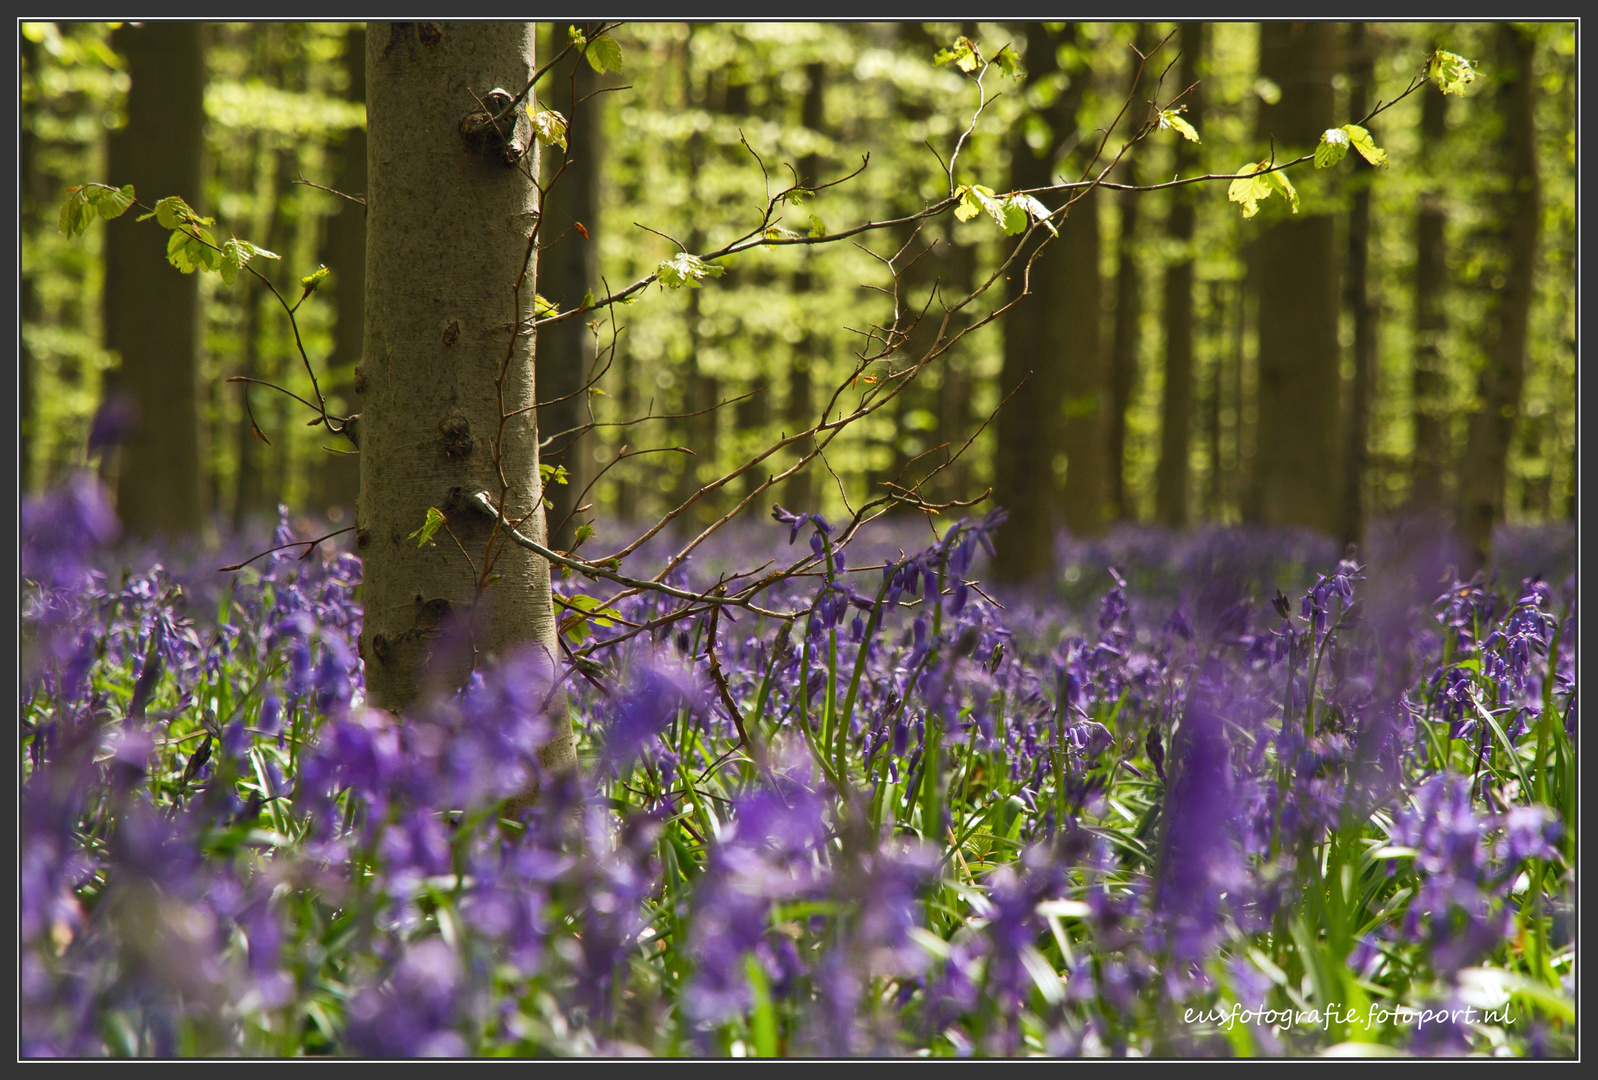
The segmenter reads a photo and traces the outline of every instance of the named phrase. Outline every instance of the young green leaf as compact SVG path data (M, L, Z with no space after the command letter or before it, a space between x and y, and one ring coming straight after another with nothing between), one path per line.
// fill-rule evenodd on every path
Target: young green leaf
M1475 79L1475 66L1470 60L1448 51L1438 49L1433 53L1428 62L1427 77L1435 82L1443 94L1453 94L1464 95L1465 87Z
M436 533L445 523L446 519L444 514L436 508L429 506L423 525L409 535L406 539L417 539L419 548L427 545Z
M534 297L535 317L553 316L559 313L558 305L535 292Z
M1385 151L1377 147L1371 134L1368 130L1357 124L1346 124L1341 129L1347 136L1354 149L1372 166L1385 167L1387 163L1387 157Z
M594 306L596 298L591 288L585 292L580 308L590 308Z
M1004 74L1012 78L1021 78L1024 74L1024 70L1021 64L1020 59L1011 46L1007 44L993 57L993 62L997 63Z
M564 466L558 466L540 462L539 470L541 483L546 486L551 483L566 485L569 481L569 475Z
M168 262L186 275L200 269L215 270L220 268L221 252L214 244L214 238L207 230L196 224L191 224L185 229L175 229L169 238L167 249Z
M568 147L566 135L567 121L563 115L555 110L538 108L535 102L529 101L525 107L531 119L535 136L543 145L558 145L564 152Z
M1276 188L1287 199L1294 214L1298 213L1300 201L1298 193L1284 171L1275 171L1264 174L1264 178Z
M951 48L941 49L934 55L934 63L939 66L953 61L961 71L969 73L975 70L982 62L980 54L975 45L968 37L961 36L956 39Z
M87 186L87 201L94 206L102 220L112 220L127 211L135 202L134 186L126 184L120 189L94 184Z
M612 38L607 35L596 38L588 43L585 55L590 65L596 72L603 74L609 71L621 71L623 64L623 56L619 44Z
M574 551L578 548L595 533L595 527L589 523L583 523L578 526L575 535L575 540L573 546Z
M1240 169L1228 189L1228 200L1241 204L1244 219L1252 218L1258 211L1258 203L1269 196L1273 189L1272 183L1264 177L1255 175L1270 166L1268 161L1247 164Z
M1023 194L1012 194L1007 201L1017 206L1031 219L1041 223L1053 234L1058 236L1057 230L1050 220L1050 212L1047 207L1034 197Z
M569 39L573 45L580 49L587 43L587 38L583 31L573 25L568 27L568 31Z
M324 265L319 265L318 269L311 274L301 278L302 290L302 299L316 290L319 286L332 272Z
M809 236L816 238L821 238L827 236L827 229L823 221L815 213L808 214Z
M1196 143L1201 141L1197 131L1190 123L1178 114L1185 109L1186 105L1175 108L1162 110L1159 114L1158 123L1159 130L1175 130L1185 139Z
M563 598L567 604L586 613L585 622L589 619L602 628L608 628L617 624L611 620L621 618L620 614L600 600L585 594L577 593Z
M1341 161L1348 151L1350 144L1349 133L1342 128L1331 128L1324 131L1314 151L1314 166L1318 169L1333 167Z
M955 217L961 221L971 220L985 209L984 199L991 199L994 194L993 189L980 185L962 185L955 190L961 201L955 208Z
M663 261L657 266L657 276L665 287L676 289L686 284L693 288L701 287L700 281L706 276L719 277L724 273L725 267L705 262L697 256L686 252L681 252L671 258Z
M69 189L68 198L63 202L58 219L58 230L69 237L81 235L92 215L87 206L87 197L83 186Z

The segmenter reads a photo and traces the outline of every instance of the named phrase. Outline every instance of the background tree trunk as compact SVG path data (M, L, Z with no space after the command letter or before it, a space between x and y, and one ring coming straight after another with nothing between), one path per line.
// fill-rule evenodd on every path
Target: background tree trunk
M557 646L547 563L511 544L500 549L493 570L500 578L479 595L476 586L491 523L461 505L461 497L482 489L503 500L506 514L537 540L546 536L539 484L533 337L517 331L534 313L535 255L526 245L539 211L534 183L539 158L523 112L516 121L516 138L528 148L522 161L510 168L499 148L473 148L458 127L497 86L515 95L534 73L534 25L523 23L369 24L367 42L369 171L365 348L358 385L363 385L358 546L364 561L362 653L370 702L394 711L412 704L428 681L448 686L464 677L468 664L531 645L545 655L554 672ZM449 524L428 547L406 538L423 523L429 506L444 510ZM576 764L570 728L539 753L551 768ZM504 402L496 399L495 377L505 365ZM465 638L472 652L447 648ZM527 273L518 298L514 288L525 267Z
M1448 323L1445 302L1449 279L1446 237L1447 214L1438 178L1434 175L1432 189L1422 193L1415 225L1413 406L1414 450L1410 503L1413 511L1434 516L1446 505L1445 492L1446 477L1453 454L1448 429L1448 391L1447 366L1443 348ZM1436 161L1447 132L1448 98L1430 82L1422 92L1421 156L1423 168Z
M330 283L335 317L333 352L328 362L336 407L343 412L359 412L359 402L353 386L354 369L361 358L364 333L366 218L366 207L340 198L327 225L324 263L333 271ZM359 460L358 453L321 453L325 455L318 468L319 502L335 521L343 521L345 513L353 514L359 487ZM365 128L352 127L344 135L342 145L337 149L338 167L332 186L347 195L363 196L367 187L367 140ZM365 27L356 23L345 35L344 63L349 80L348 98L364 104L366 97L365 56ZM353 450L341 440L328 442L338 450Z
M1353 378L1350 386L1344 438L1342 536L1345 543L1362 541L1365 527L1365 496L1369 431L1369 400L1376 373L1376 308L1369 289L1371 218L1371 188L1377 169L1355 153L1347 181L1354 186L1349 213L1343 299L1353 318ZM1350 23L1348 40L1349 114L1351 122L1362 118L1368 109L1377 41L1367 34L1364 22Z
M1166 268L1164 280L1165 368L1162 402L1160 455L1156 473L1156 520L1165 526L1180 527L1188 524L1189 450L1193 392L1194 312L1194 254L1192 247L1196 218L1194 185L1173 190L1166 232L1181 254ZM1180 58L1175 86L1180 89L1194 86L1183 100L1187 107L1186 118L1203 136L1205 89L1198 73L1206 43L1206 23L1182 23L1179 32ZM1176 173L1185 176L1199 167L1200 147L1182 138L1175 143ZM1218 465L1219 422L1214 422L1210 435L1213 461ZM1211 489L1218 485L1218 467L1211 466ZM1212 413L1219 399L1217 378L1212 393Z
M198 375L199 323L197 276L181 274L165 262L167 232L135 221L130 213L107 228L104 306L106 345L120 355L120 367L106 395L126 395L139 414L123 444L117 474L117 511L125 527L133 533L193 534L202 527ZM199 23L153 22L140 25L124 24L113 33L112 45L126 60L131 84L127 99L127 125L111 135L107 175L117 185L132 183L145 205L175 194L201 210L204 61Z
M1504 519L1506 459L1519 417L1539 233L1541 202L1536 154L1532 70L1537 31L1502 22L1496 30L1497 85L1493 104L1501 116L1500 159L1505 188L1498 197L1499 240L1503 259L1501 275L1494 279L1485 328L1486 361L1477 380L1478 409L1471 417L1460 480L1459 528L1463 574L1472 573L1486 563L1493 526Z
M1257 519L1268 525L1304 525L1329 533L1338 531L1340 512L1340 383L1337 270L1334 218L1309 202L1297 216L1287 217L1279 195L1261 209L1261 217L1278 217L1258 237L1258 377L1253 509ZM1260 74L1281 88L1277 104L1261 104L1257 126L1258 144L1273 143L1277 162L1311 149L1334 118L1333 76L1337 70L1339 27L1333 23L1263 23L1260 30Z
M1141 194L1121 191L1116 201L1121 216L1116 252L1115 302L1111 362L1111 401L1108 419L1108 455L1110 500L1114 516L1122 519L1136 516L1127 503L1125 450L1127 417L1136 378L1140 350L1143 285L1138 241ZM1157 84L1158 70L1139 71L1137 56L1129 57L1128 97L1132 102L1131 116L1140 115L1151 87ZM1152 25L1146 22L1138 23L1133 44L1135 51L1146 56L1155 44ZM1122 157L1121 168L1123 182L1137 184L1138 147L1133 147Z
M788 433L807 429L818 422L813 367L818 366L823 346L821 337L807 329L793 349L789 373L786 416ZM824 131L826 71L825 64L814 62L806 65L807 85L801 108L801 124L814 131ZM800 513L817 511L819 466L813 462L785 481L781 499L787 507ZM801 269L793 275L792 289L801 296L815 288L811 267L812 254L806 250L800 254ZM819 155L809 154L799 161L800 182L807 185L822 182L823 162ZM811 446L803 444L795 446L801 454L809 452Z
M602 144L602 117L599 76L587 62L575 57L575 78L562 69L551 73L544 91L544 104L567 115L569 126L565 169L547 195L541 241L550 246L540 261L540 293L565 311L578 307L591 287L597 295L600 161ZM550 488L552 543L563 550L574 545L577 526L593 515L576 513L579 495L592 477L591 438L564 435L590 419L588 395L581 391L595 360L595 343L586 318L574 318L540 332L538 346L540 398L554 403L539 408L539 429L551 443L542 449L541 459L566 469L568 483ZM544 161L547 185L562 162L561 154L551 150ZM554 26L564 36L565 23ZM579 222L588 235L578 232Z
M1000 380L1000 400L1025 383L997 418L994 501L1011 515L996 537L995 575L1003 580L1026 581L1052 569L1055 508L1060 507L1070 528L1090 530L1103 524L1106 490L1100 340L1097 205L1091 196L1078 201L1064 220L1056 219L1059 232L1031 264L1030 295L1010 310L1004 322L1004 357ZM1012 130L1010 187L1020 189L1051 185L1058 153L1076 142L1076 115L1087 79L1086 69L1074 64L1065 88L1041 114L1049 130L1047 144L1037 153L1026 142L1022 123ZM1040 23L1029 23L1014 32L1025 36L1028 84L1053 79L1059 71L1057 52L1061 44L1078 36L1074 25L1056 33ZM1022 265L1039 239L1036 235L1017 260L1007 286L1007 299L1018 297L1024 285ZM1058 492L1053 462L1059 453L1067 455L1067 480Z

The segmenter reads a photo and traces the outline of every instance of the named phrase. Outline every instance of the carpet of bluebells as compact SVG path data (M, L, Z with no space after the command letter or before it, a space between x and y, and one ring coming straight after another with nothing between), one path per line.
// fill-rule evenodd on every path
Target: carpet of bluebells
M673 580L704 585L715 564L811 554L810 568L760 601L801 615L789 623L734 609L640 631L681 601L650 594L599 607L608 593L579 578L557 581L566 647L557 675L542 652L505 658L399 718L362 706L360 564L352 554L288 548L229 574L215 569L270 545L234 539L230 551L128 546L90 478L22 507L20 745L20 1054L52 1055L1230 1056L1348 1054L1563 1056L1574 1054L1575 594L1568 563L1458 582L1424 559L1355 562L1313 537L1217 530L1178 536L1145 531L1063 548L1059 587L1002 593L980 582L998 515L920 533L886 530L841 547L821 517L787 512L690 563ZM574 721L583 765L576 774L540 775L536 751L563 712Z

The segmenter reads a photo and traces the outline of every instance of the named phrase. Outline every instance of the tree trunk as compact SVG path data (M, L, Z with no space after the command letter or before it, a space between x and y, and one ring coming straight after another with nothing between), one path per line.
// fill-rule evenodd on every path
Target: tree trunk
M124 526L133 533L193 534L202 526L198 375L199 321L197 278L165 265L166 231L135 222L132 213L110 224L106 238L104 306L106 345L121 356L111 392L128 397L139 416L123 442L118 469L117 509ZM201 201L204 68L199 23L155 22L123 25L113 33L112 47L126 58L131 85L127 99L127 125L110 137L108 175L116 185L132 183L145 205L174 194L198 207Z
M565 113L569 122L564 172L549 190L541 236L548 249L540 261L540 293L565 311L578 307L591 287L598 293L599 193L602 117L599 76L587 62L576 57L574 78L563 71L552 73L543 104ZM578 525L593 518L591 513L577 513L578 499L594 473L591 454L592 438L568 434L591 419L588 394L582 390L595 360L595 341L586 318L575 318L541 331L538 344L540 398L552 403L539 409L539 428L550 444L542 447L541 459L566 469L568 483L550 488L552 543L562 550L573 546ZM547 185L563 161L560 155L550 151L544 164Z
M1349 396L1344 440L1342 538L1346 543L1362 541L1365 524L1365 498L1369 429L1369 401L1376 373L1376 308L1369 290L1371 214L1371 187L1377 170L1356 153L1349 176L1354 189L1349 214L1343 300L1353 317L1353 376ZM1367 34L1364 22L1350 23L1348 43L1349 117L1356 121L1367 112L1377 42Z
M807 429L817 423L813 368L820 361L823 343L820 337L808 328L793 349L790 364L786 416L789 434ZM826 67L818 61L806 65L807 86L801 109L801 123L814 131L822 131L825 123L825 99ZM816 462L812 462L785 482L781 499L786 506L798 513L819 511ZM794 274L793 291L800 296L813 290L814 282L810 267L812 255L806 248L800 255L801 269ZM822 159L812 153L802 158L799 164L800 183L812 185L821 182ZM795 446L802 453L810 452L810 444Z
M1120 192L1116 201L1120 212L1120 227L1117 241L1114 320L1111 363L1111 402L1108 420L1108 460L1111 507L1116 518L1133 517L1125 487L1125 456L1126 422L1137 371L1141 339L1142 277L1138 255L1139 193ZM1145 105L1139 100L1153 94L1139 91L1157 85L1157 72L1139 72L1137 57L1132 57L1127 91L1134 115ZM1136 51L1147 56L1155 44L1151 23L1139 22L1133 43ZM1121 158L1122 180L1137 184L1137 147L1133 147Z
M362 205L339 198L327 226L324 263L333 271L330 282L332 306L335 312L333 351L328 363L334 400L329 405L349 414L360 410L353 384L355 366L361 360L365 324L366 208ZM346 513L353 515L359 487L359 454L322 452L317 473L320 504L334 521L343 521ZM336 150L338 166L332 186L349 196L363 196L367 187L367 135L363 127L353 127L344 133L342 145ZM349 80L348 99L364 104L366 91L365 62L365 27L356 23L346 32L344 61ZM354 450L341 440L328 442L338 451Z
M1501 22L1497 28L1498 83L1493 99L1503 124L1499 153L1505 188L1496 198L1503 262L1501 277L1494 280L1485 327L1486 361L1477 380L1478 409L1471 417L1460 482L1459 530L1463 573L1471 573L1486 564L1493 526L1504 519L1506 465L1510 444L1519 418L1540 221L1540 191L1536 156L1532 66L1536 42L1536 31Z
M427 685L457 686L472 664L528 646L543 653L553 672L557 645L547 563L515 545L498 546L492 570L498 579L479 593L478 582L493 523L464 506L464 497L485 490L536 540L545 540L535 408L534 341L519 328L534 315L536 252L527 242L537 219L537 152L524 113L513 113L512 147L490 137L463 138L463 120L526 85L534 69L534 26L526 23L374 23L367 26L368 176L366 335L357 387L363 387L357 542L364 562L362 654L370 703L393 711L411 705ZM576 765L569 721L556 709L559 737L539 755L553 769ZM449 520L429 545L407 537L423 524L430 506L442 509ZM526 153L511 166L517 145Z
M1156 520L1165 526L1180 527L1188 523L1189 451L1193 392L1194 312L1193 289L1196 185L1174 189L1167 224L1168 237L1180 254L1166 268L1164 280L1165 365L1160 454L1156 475ZM1179 33L1180 57L1176 87L1194 87L1184 99L1188 121L1203 134L1205 87L1198 74L1206 43L1206 23L1182 23ZM1183 138L1175 144L1176 170L1179 175L1191 173L1199 166L1200 148ZM1211 435L1211 488L1218 491L1219 423L1215 421ZM1212 415L1219 400L1219 366L1212 393Z
M1448 427L1448 377L1443 345L1448 323L1445 302L1449 280L1446 238L1447 215L1442 192L1435 187L1421 194L1415 229L1413 405L1414 451L1410 501L1412 510L1428 516L1438 515L1446 504L1445 479L1453 456ZM1431 82L1422 92L1421 159L1427 163L1436 161L1446 137L1448 98Z
M1064 220L1056 219L1060 237L1050 240L1032 264L1029 282L1024 277L1024 263L1041 239L1038 233L1016 260L1007 284L1007 300L1029 293L1005 317L1000 400L1014 393L997 418L994 502L1008 512L1009 520L996 536L995 575L1004 581L1027 581L1052 569L1055 508L1060 506L1071 529L1090 529L1101 525L1106 500L1100 338L1097 205L1091 196L1078 201ZM1076 69L1066 87L1041 114L1051 131L1042 153L1035 153L1025 140L1022 124L1012 128L1010 187L1022 189L1051 185L1059 152L1076 140L1076 115L1088 73ZM1053 32L1038 22L1014 30L1025 37L1028 84L1052 80L1058 74L1057 49L1075 29ZM1063 453L1068 461L1064 491L1056 491L1055 457Z
M1280 196L1261 209L1261 214L1279 219L1264 228L1258 240L1258 377L1253 509L1256 519L1268 525L1305 525L1328 533L1337 532L1340 514L1340 361L1337 274L1334 220L1322 205L1287 218ZM1256 138L1262 146L1272 141L1277 162L1310 150L1333 121L1333 76L1337 69L1339 29L1336 24L1271 22L1260 29L1260 72L1281 87L1279 102L1260 106Z

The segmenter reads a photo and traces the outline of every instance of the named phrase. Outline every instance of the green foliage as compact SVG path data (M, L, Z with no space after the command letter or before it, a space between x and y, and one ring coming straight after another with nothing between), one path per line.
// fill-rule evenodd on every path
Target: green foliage
M1326 129L1314 151L1314 165L1318 170L1334 166L1340 162L1351 146L1372 166L1383 167L1387 166L1387 156L1384 150L1376 146L1372 135L1367 129L1357 124L1345 124L1338 128Z
M934 58L934 63L940 66L953 62L963 72L970 73L976 70L983 62L975 44L967 37L963 35L955 39L951 47L939 49Z
M1475 64L1462 56L1439 48L1431 56L1428 62L1427 77L1434 81L1443 94L1453 94L1463 96L1466 88L1475 78Z
M58 230L69 236L80 236L95 217L105 220L111 220L121 215L135 203L134 186L125 184L121 189L95 183L91 183L69 189L69 197L60 209Z
M429 544L440 527L446 523L446 516L436 508L429 506L423 524L416 530L408 535L407 539L415 539L419 548Z
M623 55L620 45L610 35L603 35L588 42L584 55L593 70L601 74L611 71L621 71L623 66Z
M234 237L222 244L220 271L223 280L230 285L234 282L240 270L246 266L253 257L260 257L275 260L280 259L280 255ZM302 280L307 294L314 289L316 284L330 272L324 266L315 274Z
M538 106L536 101L530 100L525 107L531 119L535 136L543 145L558 145L564 152L568 148L566 132L568 124L566 118L560 113L552 109L545 109Z
M1197 130L1185 119L1178 114L1186 110L1186 105L1164 109L1160 111L1157 124L1158 130L1175 130L1186 140L1196 143L1201 141Z
M1048 220L1050 213L1046 206L1030 195L1013 193L999 198L991 188L980 185L962 185L955 190L960 199L954 214L960 221L967 221L986 211L1006 235L1014 235L1025 231L1031 221L1040 221L1052 232L1058 232Z
M660 282L667 288L676 289L686 284L692 288L700 288L702 279L707 276L719 278L725 272L725 266L708 263L691 253L685 251L658 263L657 272Z
M1292 213L1297 214L1300 202L1299 195L1293 185L1282 170L1268 171L1272 169L1272 164L1268 159L1246 165L1239 170L1228 189L1228 200L1241 204L1243 218L1248 219L1256 215L1260 203L1274 192L1279 193L1289 202Z
M321 266L311 274L300 278L303 291L302 295L307 296L314 292L331 273L330 269L325 266Z

